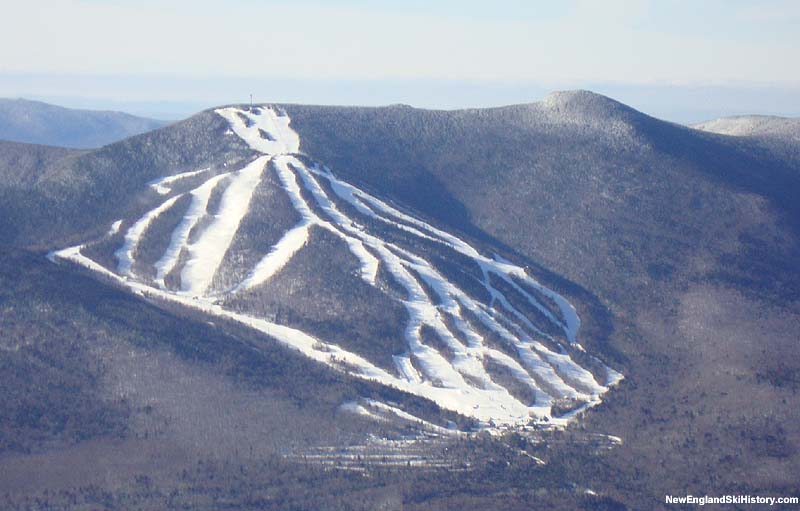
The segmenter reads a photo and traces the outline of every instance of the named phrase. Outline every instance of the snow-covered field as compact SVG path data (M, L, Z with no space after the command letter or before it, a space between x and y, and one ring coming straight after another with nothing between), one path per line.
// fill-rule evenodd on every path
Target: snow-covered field
M216 173L207 168L164 177L149 184L158 197L157 205L137 219L114 223L107 235L124 234L124 241L115 253L117 267L106 268L83 253L83 245L55 252L50 258L73 261L114 280L138 294L173 301L250 326L317 361L357 377L370 379L432 400L442 407L478 419L487 427L515 427L540 422L563 425L581 410L600 402L602 394L622 377L583 349L579 343L580 318L569 300L541 284L524 268L493 254L484 254L473 245L337 177L322 164L301 153L301 138L291 127L290 117L278 107L261 106L248 108L222 108L216 112L228 121L233 134L243 140L258 154L242 168ZM398 299L409 315L402 334L406 350L393 356L395 368L380 367L364 356L327 340L267 318L230 310L225 301L264 285L280 273L299 252L307 248L312 227L322 229L343 241L360 269L359 279L386 292L381 272L401 291ZM221 271L258 187L268 173L272 173L300 220L285 232L233 286L216 286L214 276ZM140 247L154 222L177 205L181 197L191 197L174 228L164 251L147 276L134 272ZM370 400L369 404L344 404L354 412L380 420L389 416L408 421L409 414L398 408ZM467 277L454 280L445 269L448 264L459 266ZM554 415L553 406L566 407L571 412ZM438 425L426 424L426 429L446 434ZM186 180L193 188L180 185Z

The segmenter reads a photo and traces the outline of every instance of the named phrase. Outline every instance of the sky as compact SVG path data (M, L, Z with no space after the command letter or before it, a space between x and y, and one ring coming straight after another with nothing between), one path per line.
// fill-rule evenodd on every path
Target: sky
M800 2L793 0L715 0L693 1L605 0L601 1L445 0L344 0L338 1L214 0L39 0L35 2L0 0L0 96L52 100L68 106L136 109L165 117L181 115L216 104L246 101L251 93L260 101L355 104L403 103L430 108L476 107L535 101L551 90L588 88L673 120L684 121L715 114L758 113L800 115Z

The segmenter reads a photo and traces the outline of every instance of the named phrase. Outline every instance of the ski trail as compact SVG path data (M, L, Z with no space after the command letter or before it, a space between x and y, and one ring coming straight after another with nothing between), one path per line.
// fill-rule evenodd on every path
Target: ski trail
M308 241L311 224L305 221L303 221L287 232L284 235L272 249L270 253L258 262L256 266L244 280L232 289L232 293L248 290L265 282L284 267L284 266Z
M164 254L154 265L157 272L156 282L161 288L165 287L164 279L174 268L178 261L181 252L186 246L191 231L197 223L206 213L207 206L212 192L222 179L230 175L226 173L215 176L190 192L192 200L188 209L180 224L173 231L170 242Z
M495 420L505 424L526 424L530 419L528 407L510 398L506 392L494 391L480 391L470 388L449 388L433 386L424 382L413 383L397 377L371 363L359 355L343 349L335 344L326 343L300 330L225 309L208 298L195 298L185 294L159 289L141 282L124 278L118 274L110 271L81 253L83 246L75 246L49 254L52 260L68 260L94 271L141 296L149 296L169 301L222 318L232 320L255 329L275 339L279 342L339 371L394 387L429 399L448 409L487 422Z
M423 326L429 326L455 346L458 344L445 328L438 316L438 312L420 284L410 273L405 266L405 261L390 249L390 245L365 232L363 228L341 212L333 203L305 165L299 164L294 167L305 187L311 194L317 204L342 231L356 238L378 255L384 266L405 289L409 298L403 302L411 318L406 328L405 335L409 350L419 362L423 372L429 380L439 385L456 388L468 385L462 373L436 350L424 344L421 338L420 331ZM462 370L468 370L468 374L478 372L470 363L462 358L459 362ZM489 378L486 374L479 375L484 381Z
M210 166L205 168L201 169L168 176L154 180L148 183L149 186L155 190L158 194L163 195L169 194L172 190L171 184L186 178L195 176L207 171L210 170Z
M223 194L218 212L214 216L213 222L203 231L195 242L186 245L189 258L181 273L181 288L183 292L198 296L205 295L220 264L238 229L240 222L247 212L254 192L261 179L261 174L269 158L262 155L243 169L233 174L231 182Z
M439 291L440 296L449 300L457 325L460 318L451 295L456 292L474 312L477 307L463 292L452 286L426 261L360 230L353 222L338 211L310 174L304 166L296 166L297 170L306 186L322 209L343 229L361 238L380 258L389 272L406 290L408 298L404 303L411 318L406 328L405 335L409 350L418 361L423 373L428 380L449 387L470 386L464 379L464 375L483 384L484 388L498 388L486 372L482 363L483 352L479 349L471 351L466 350L442 321L437 308L431 301L418 281L406 268L410 267L426 277L428 284ZM535 352L528 349L488 315L480 315L488 327L496 331L502 331L505 339L523 352L528 367L541 378L546 380L560 393L559 397L577 398L586 396L572 387L547 363ZM425 326L430 327L448 346L454 354L454 361L447 362L437 350L431 348L422 341L420 331ZM571 375L579 375L582 381L594 378L588 371L568 366L560 359L556 359L559 363L572 370ZM499 292L494 291L508 307L514 310L532 328L536 328L526 317L511 307L507 300ZM397 368L405 376L412 380L418 376L408 372L406 365ZM477 335L471 335L473 341L480 345L481 341ZM537 343L538 349L549 352L541 344ZM526 378L523 383L530 384L532 380ZM461 323L463 331L468 330L465 324Z
M322 219L314 213L302 194L300 182L297 175L293 168L305 168L302 162L291 156L281 156L275 158L275 168L286 192L289 194L290 200L304 221L324 228L343 239L347 244L350 250L359 260L361 267L361 277L369 283L374 283L378 273L378 260L364 248L363 242L334 227L331 223ZM354 232L355 228L344 226L345 231ZM342 216L335 215L334 218L344 220ZM339 213L334 211L330 210L331 213ZM325 204L330 205L326 200Z
M413 365L409 356L394 355L393 358L398 374L403 378L412 383L420 383L423 381L421 376Z
M130 227L125 235L123 246L114 253L118 261L117 272L126 276L132 275L132 268L135 252L142 237L152 222L164 212L174 205L174 204L181 196L180 194L165 201L156 208L149 211Z
M384 202L357 188L336 178L329 170L318 170L314 172L327 179L336 194L363 214L430 240L437 241L474 260L484 271L492 273L502 278L524 295L529 302L563 330L570 341L574 343L580 324L575 308L559 294L543 286L537 281L531 278L524 269L500 258L492 259L482 255L473 247L461 239L402 212ZM560 321L534 297L520 288L509 276L518 277L555 302L560 309L565 321ZM389 216L380 215L376 210Z
M462 375L468 376L483 383L486 388L495 385L483 368L480 358L482 354L479 349L469 353L458 341L438 316L437 309L429 299L418 281L406 270L406 266L413 267L419 274L426 275L428 284L439 291L439 296L448 300L457 324L461 319L451 295L455 291L445 284L446 280L421 258L411 259L413 255L367 234L337 209L303 165L297 165L296 168L302 180L318 204L335 223L346 231L360 237L377 254L393 277L405 288L409 298L404 302L411 318L407 326L405 334L409 349L418 361L425 376L430 380L446 386L456 387L465 384ZM528 361L528 365L539 377L552 382L552 386L560 392L562 397L582 397L534 352L528 352L525 357ZM452 363L445 361L439 353L424 344L419 331L425 326L431 327L456 355ZM570 374L584 381L592 378L591 373L565 364L563 360L556 358L559 364L570 370ZM531 328L539 331L525 316L511 306L502 294L492 289L507 307L512 310ZM398 364L399 373L414 381L419 375L408 370L408 364ZM345 198L353 200L356 193L350 185L341 185L338 190L346 192ZM482 316L488 327L496 331L502 330L500 326L488 316ZM482 342L461 322L461 328L478 346ZM521 350L526 350L514 337L504 330L504 337ZM362 205L356 208L365 213L372 211ZM473 311L477 306L470 300L465 300ZM547 351L542 345L537 343L539 350ZM464 292L458 292L462 299L466 299ZM401 258L395 252L405 255L408 259ZM463 253L470 251L462 246ZM484 258L484 266L490 260ZM533 380L525 379L527 385ZM449 369L456 369L455 373Z
M445 279L430 265L422 259L411 254L407 253L412 262L414 268L422 277L437 293L443 303L441 308L449 314L456 327L468 340L469 346L473 348L472 354L484 355L484 340L480 335L471 329L464 319L461 313L462 306L480 319L484 326L498 334L509 344L518 350L524 349L524 342L520 342L520 337L513 335L485 311L484 307L456 286ZM572 389L555 372L551 372L549 367L537 363L529 365L529 369L537 373L539 377L552 381L554 386L564 394L571 395ZM516 375L517 379L528 385L534 385L534 381L527 373L523 374L517 370L519 364L507 367ZM495 360L504 365L507 359L503 358ZM529 338L523 334L523 339L528 342L534 342Z

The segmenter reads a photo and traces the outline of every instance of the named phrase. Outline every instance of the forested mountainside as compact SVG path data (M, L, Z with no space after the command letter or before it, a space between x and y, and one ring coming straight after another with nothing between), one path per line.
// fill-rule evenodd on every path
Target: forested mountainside
M259 481L289 490L284 497L301 508L297 481L307 478L342 494L341 508L393 502L415 509L497 506L528 508L533 500L556 509L652 509L667 494L713 492L789 494L800 471L798 413L799 359L794 355L800 326L798 254L800 170L791 136L769 144L760 135L728 136L660 121L603 96L581 91L555 93L539 103L491 109L430 111L401 106L371 108L270 105L226 107L97 150L80 152L17 145L0 162L5 274L4 320L13 322L3 367L8 383L35 369L74 400L75 407L49 405L44 387L17 385L11 395L3 462L15 468L51 459L53 477L8 497L12 505L27 506L43 487L62 490L53 503L105 501L109 507L184 506L190 486L204 509L218 506L228 491L230 506L245 508ZM155 450L164 441L186 446L161 474L149 462L110 461L116 483L66 476L60 469L91 453L111 453L110 441ZM374 435L395 443L422 434L435 440L403 447L402 464L373 463L363 476L318 470L395 453L366 441ZM476 401L474 410L446 397L454 389L510 396L502 413ZM540 411L524 429L515 418L500 432L494 418L517 416L518 402ZM281 425L260 436L250 425L279 408ZM53 350L51 327L61 333L71 351ZM463 483L449 489L447 481L468 460ZM345 444L356 450L321 456L319 449ZM439 467L434 477L413 471L416 464ZM567 423L565 432L542 425L543 418ZM175 383L155 388L143 374ZM231 399L233 410L191 403L219 403ZM288 470L292 475L278 482L269 475ZM290 433L293 424L314 426ZM219 423L222 415L242 418Z

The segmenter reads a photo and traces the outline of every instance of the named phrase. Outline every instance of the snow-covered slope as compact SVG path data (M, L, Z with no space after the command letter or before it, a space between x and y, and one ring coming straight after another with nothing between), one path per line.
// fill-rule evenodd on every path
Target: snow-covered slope
M243 167L220 169L202 168L149 182L154 205L143 216L116 221L105 238L56 252L52 257L75 261L142 294L176 302L243 323L312 358L355 377L374 380L431 400L445 408L493 425L517 426L542 421L564 423L578 411L599 402L603 393L622 377L583 349L579 342L580 319L568 299L541 284L524 268L475 245L337 177L324 165L301 152L301 141L284 109L273 106L223 108L215 111L231 125L227 135L243 139L255 153ZM354 323L332 333L304 316L307 308L322 308L334 285L346 308L398 309L394 332L374 334L368 325ZM318 286L310 303L275 303L274 297L311 283ZM300 263L316 256L335 261L329 275L318 275L320 268ZM367 335L366 345L350 340ZM113 255L101 253L108 246L114 246Z

